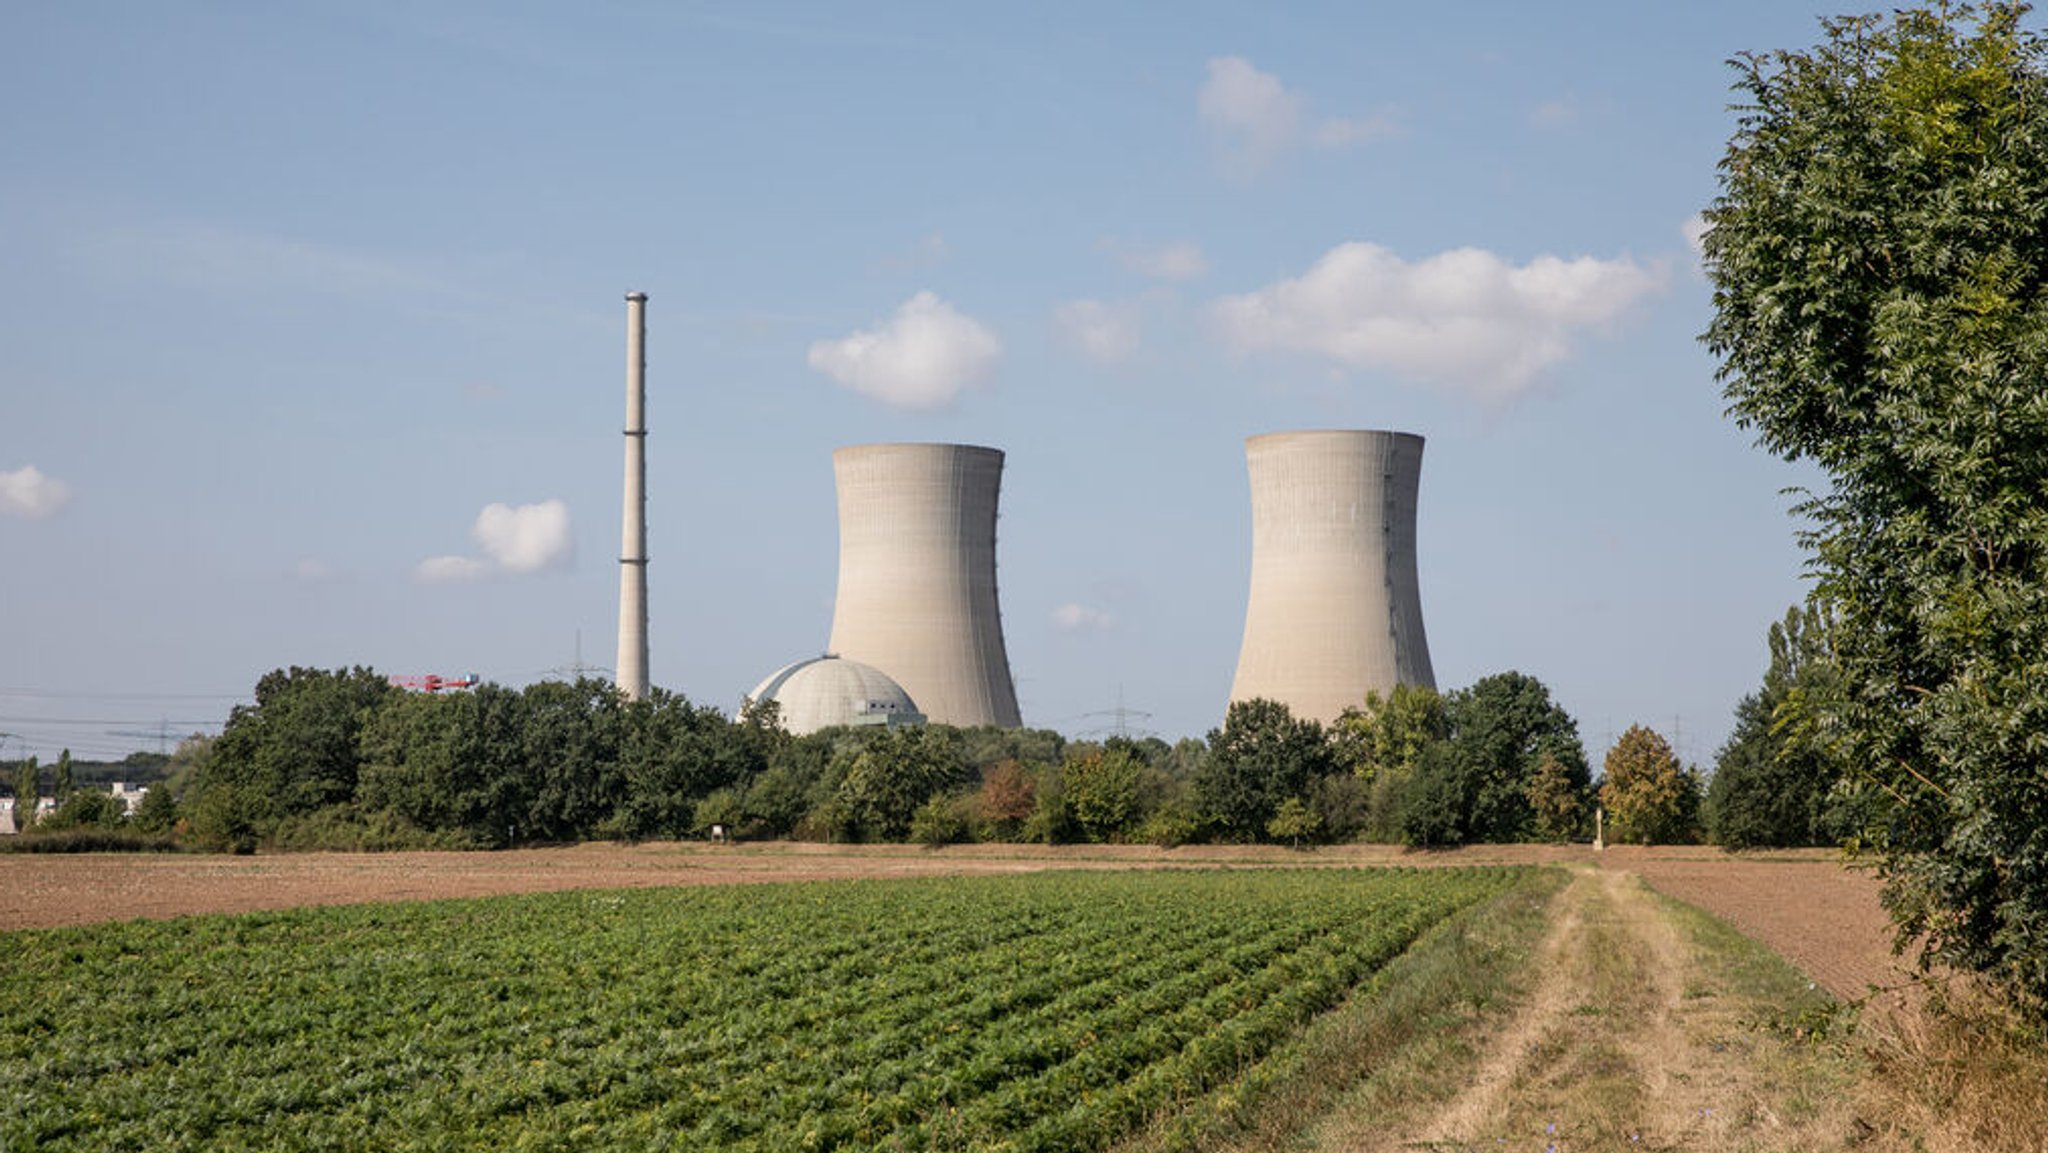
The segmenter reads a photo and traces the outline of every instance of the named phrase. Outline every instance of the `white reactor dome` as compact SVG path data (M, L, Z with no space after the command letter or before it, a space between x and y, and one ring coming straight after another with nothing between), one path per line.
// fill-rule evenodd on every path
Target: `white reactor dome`
M779 704L781 725L791 734L802 735L831 726L887 726L924 723L926 719L904 689L888 675L867 664L829 654L788 664L761 682L747 698L756 702L772 700Z

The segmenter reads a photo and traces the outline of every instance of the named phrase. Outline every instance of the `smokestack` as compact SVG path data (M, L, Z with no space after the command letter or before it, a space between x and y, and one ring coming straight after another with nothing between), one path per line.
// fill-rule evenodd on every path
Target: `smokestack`
M1435 687L1420 605L1416 557L1416 519L1423 437L1399 432L1321 430L1253 436L1246 443L1253 513L1253 554L1245 634L1230 700L1271 699L1287 705L1294 715L1329 723L1347 706L1362 706L1368 690L1386 696L1397 682Z
M997 505L1004 454L993 448L950 444L875 444L841 448L834 453L839 509L840 550L837 593L829 652L874 667L896 681L934 724L1019 726L1020 716L1003 638L996 582Z
M619 625L615 683L629 700L643 700L649 693L647 628L645 450L645 293L627 293L627 375L624 484Z

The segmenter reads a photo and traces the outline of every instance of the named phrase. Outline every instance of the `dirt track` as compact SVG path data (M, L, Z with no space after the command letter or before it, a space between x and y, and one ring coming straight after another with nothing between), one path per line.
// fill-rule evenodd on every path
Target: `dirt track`
M1301 853L1278 848L1103 846L960 846L936 852L902 846L594 844L573 847L484 853L292 854L237 857L187 855L0 855L0 930L323 904L429 899L565 889L749 883L952 874L996 874L1072 868L1534 864L1575 862L1640 874L1660 891L1707 909L1776 949L1837 995L1859 997L1871 986L1894 984L1903 974L1889 953L1890 925L1878 904L1876 880L1843 868L1829 852L1734 856L1703 848L1616 848L1597 855L1583 846L1481 846L1452 852L1420 853L1379 846L1351 846Z

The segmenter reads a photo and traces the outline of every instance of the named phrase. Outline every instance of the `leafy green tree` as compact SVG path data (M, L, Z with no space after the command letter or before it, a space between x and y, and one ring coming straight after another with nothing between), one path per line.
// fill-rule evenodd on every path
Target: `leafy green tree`
M1231 702L1223 727L1208 734L1209 754L1192 781L1191 800L1198 815L1225 841L1254 841L1270 835L1266 829L1285 798L1302 795L1314 780L1330 771L1333 762L1330 746L1314 719L1296 719L1284 704L1267 699Z
M1111 748L1068 757L1060 768L1064 800L1075 822L1090 841L1105 841L1119 838L1139 820L1139 794L1148 766L1127 748Z
M1509 842L1553 835L1556 829L1539 823L1531 788L1546 760L1555 762L1547 796L1559 805L1571 794L1583 796L1590 790L1589 771L1575 721L1552 698L1540 679L1512 671L1488 676L1444 698L1445 739L1424 746L1411 783L1401 798L1402 838L1412 845L1456 844L1468 841Z
M1707 799L1708 831L1713 842L1732 849L1823 844L1843 838L1850 787L1843 787L1850 770L1837 748L1834 724L1843 704L1841 674L1832 652L1832 616L1820 605L1789 609L1786 619L1769 627L1770 662L1760 691L1745 697L1737 706L1735 728L1719 752Z
M1314 840L1322 831L1322 822L1314 808L1301 797L1289 796L1280 803L1265 830L1273 840L1284 842L1295 848L1301 848L1305 842Z
M110 792L93 789L80 789L72 792L56 807L45 821L39 823L39 828L55 831L69 829L118 829L128 820L125 805Z
M468 692L446 694L396 693L386 698L367 722L361 736L358 805L366 813L387 812L420 829L438 832L459 832L478 845L505 846L534 835L527 827L534 785L524 759L522 701L519 692L487 682Z
M141 832L160 835L172 833L176 828L180 813L177 802L167 783L159 782L148 787L132 818L135 826Z
M1322 834L1334 842L1348 842L1358 838L1367 828L1371 819L1372 786L1350 771L1340 770L1320 777L1313 785L1307 799L1315 815Z
M957 731L941 726L904 726L880 729L848 763L836 794L843 832L857 840L901 841L909 836L914 815L932 796L960 788L971 779Z
M1397 683L1385 697L1369 691L1362 708L1346 708L1330 728L1330 737L1338 763L1369 783L1387 773L1403 778L1412 773L1425 747L1447 737L1447 718L1444 698L1428 686Z
M645 699L624 705L621 757L626 788L625 809L627 831L635 836L676 838L688 834L695 826L694 804L716 791L743 785L764 772L778 742L789 740L772 714L759 711L735 724L715 708L693 705L684 697L656 687Z
M1590 818L1586 783L1578 779L1554 753L1546 751L1541 756L1537 766L1527 783L1527 794L1532 816L1531 833L1536 839L1554 842L1570 841L1584 836Z
M909 830L910 839L929 848L935 848L970 840L970 825L962 810L962 802L968 798L943 794L933 796L913 814Z
M1472 839L1473 799L1479 792L1476 762L1461 756L1448 741L1426 746L1401 792L1399 813L1401 841L1413 847L1436 848L1455 846Z
M1886 900L1906 939L1922 939L1928 957L1990 974L2036 1012L2048 1012L2048 668L2048 390L2048 77L2042 38L2020 27L2025 4L1912 8L1889 16L1828 20L1818 47L1740 59L1741 120L1721 165L1722 194L1706 213L1705 261L1715 287L1716 316L1705 338L1718 357L1730 413L1773 453L1819 466L1827 487L1802 505L1818 595L1840 611L1837 651L1845 689L1836 719L1846 762L1879 801L1859 839L1878 853Z
M1692 840L1697 810L1697 779L1685 771L1662 736L1643 726L1633 724L1607 753L1599 798L1608 815L1611 840L1620 843L1653 844L1683 843Z
M72 758L69 749L65 748L61 750L53 769L52 797L60 808L71 797L74 788Z
M37 757L30 755L17 764L14 785L15 806L14 811L16 832L26 832L33 828L36 818L36 810L40 797L40 777Z
M254 705L235 706L196 783L200 793L211 795L195 810L194 819L219 817L237 830L231 840L239 849L248 837L266 836L279 819L353 801L360 764L359 739L363 726L386 697L398 691L368 667L329 671L295 667L266 673L256 684ZM205 840L225 829L208 825Z
M533 783L525 827L532 838L551 841L571 841L596 836L618 817L628 787L619 761L625 699L612 683L585 676L574 682L544 681L530 685L521 693L520 726L524 774Z

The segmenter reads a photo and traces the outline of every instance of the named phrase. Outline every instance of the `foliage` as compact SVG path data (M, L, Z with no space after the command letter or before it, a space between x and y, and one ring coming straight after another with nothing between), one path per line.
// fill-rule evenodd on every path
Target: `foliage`
M1459 845L1472 838L1470 820L1472 801L1478 790L1471 778L1473 771L1471 763L1459 757L1447 743L1438 743L1425 748L1412 776L1402 790L1400 816L1403 841L1412 847L1437 848Z
M14 783L14 817L17 832L26 832L34 827L37 807L40 797L40 777L37 758L31 754L18 763Z
M148 787L132 818L132 823L137 831L150 834L163 835L173 833L179 819L179 811L176 799L167 783L161 781Z
M1515 883L1510 870L1267 871L1023 876L539 894L486 900L335 907L11 933L8 980L0 992L0 1147L63 1153L82 1149L347 1148L1036 1149L1106 1149L1150 1118L1230 1092L1332 1005L1376 996L1375 976L1434 925Z
M961 741L956 731L936 726L904 726L878 730L860 751L850 756L836 793L840 831L854 840L901 841L909 835L912 818L917 809L936 794L950 791L966 784L970 778L962 757Z
M1587 810L1585 783L1577 779L1554 753L1545 751L1525 786L1532 816L1531 833L1535 839L1552 842L1567 842L1584 837L1590 816Z
M1006 840L1015 837L1036 810L1037 776L1015 759L1006 759L983 769L983 784L980 796L979 820L991 831L994 839Z
M1223 840L1254 841L1270 835L1266 829L1284 798L1298 796L1332 767L1331 748L1315 720L1294 718L1285 705L1268 699L1231 702L1223 727L1208 734L1209 754L1191 782L1194 808Z
M1794 606L1768 633L1770 661L1760 692L1745 697L1737 706L1734 731L1718 753L1706 807L1710 840L1730 849L1821 844L1842 839L1854 787L1845 780L1851 775L1835 743L1834 723L1843 704L1841 674L1832 652L1833 617L1823 605Z
M72 758L69 748L65 748L60 751L59 756L53 767L52 797L61 809L73 793L74 786Z
M2048 75L2041 38L2019 27L2026 6L1993 2L1825 22L1825 41L1813 49L1741 58L1742 119L1721 166L1723 192L1706 214L1705 260L1715 285L1716 316L1707 333L1734 417L1774 453L1820 466L1828 487L1802 505L1819 596L1840 611L1836 650L1845 692L1834 717L1845 761L1878 803L1859 839L1879 853L1886 900L1906 939L1921 938L1928 957L1988 973L2040 1014L2048 1011L2048 616L2048 338Z
M1411 775L1425 747L1448 736L1448 721L1444 698L1430 687L1398 682L1384 699L1376 691L1368 693L1362 709L1346 708L1331 727L1330 736L1338 762L1368 783L1387 773L1404 779Z
M145 832L128 827L109 828L89 825L50 831L39 830L23 835L0 838L0 852L42 854L129 852L176 852L180 847L175 838Z
M1653 844L1683 843L1693 839L1693 821L1697 814L1697 782L1679 763L1666 740L1653 730L1633 724L1607 753L1599 798L1608 815L1611 840L1620 843Z
M971 836L971 825L962 810L963 797L939 794L933 796L913 814L909 829L909 839L931 848L968 841Z
M127 811L124 803L109 792L92 789L72 791L46 818L38 823L38 829L53 831L79 828L118 829L127 822Z
M1402 839L1413 845L1447 845L1471 841L1510 842L1554 834L1554 827L1540 826L1531 787L1546 760L1555 761L1544 802L1555 812L1567 810L1572 796L1583 797L1590 789L1588 768L1574 719L1552 700L1544 683L1526 674L1512 671L1488 676L1444 698L1445 739L1425 745L1400 803Z
M376 706L397 690L368 668L330 671L296 667L267 673L255 686L255 704L234 707L205 767L194 783L202 797L195 809L195 823L204 821L206 837L238 844L269 832L280 818L354 800L357 785L360 731Z
M1348 842L1356 839L1365 831L1371 820L1372 786L1351 772L1340 770L1319 778L1313 785L1307 799L1323 835L1333 841Z
M1060 769L1063 799L1073 819L1087 839L1095 841L1117 840L1134 824L1139 815L1139 792L1147 766L1127 749L1115 748L1068 757Z
M1319 813L1300 797L1290 796L1282 801L1267 826L1266 832L1273 840L1283 842L1297 848L1319 836L1323 827Z

